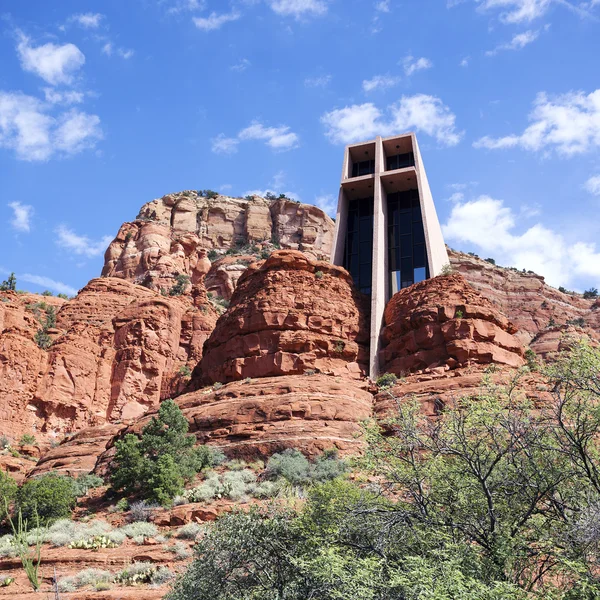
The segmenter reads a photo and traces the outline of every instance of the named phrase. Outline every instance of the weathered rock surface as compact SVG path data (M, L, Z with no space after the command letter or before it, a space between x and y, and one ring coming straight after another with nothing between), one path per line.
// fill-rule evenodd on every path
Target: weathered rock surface
M252 264L239 280L228 310L219 320L205 347L200 367L202 380L206 383L225 382L252 377L300 374L310 370L331 374L358 377L364 374L367 360L368 325L363 305L364 299L353 287L349 274L343 269L321 261L314 261L297 251L279 251L272 254L265 262Z
M474 256L450 250L449 255L451 264L470 284L493 304L496 309L509 317L518 330L515 335L527 346L540 334L556 325L561 326L575 325L581 327L586 335L600 341L600 300L584 299L581 295L573 293L564 293L546 284L543 277L531 272L523 272L515 269L499 267Z
M267 457L274 453L290 447L300 449L308 455L316 455L329 448L336 448L343 454L357 451L363 444L360 423L372 415L372 397L365 384L342 378L316 374L263 378L231 383L217 389L202 389L178 397L176 401L190 424L190 432L195 434L199 443L218 445L228 456L246 458ZM96 472L103 475L115 451L111 446L99 459ZM129 428L120 433L119 438L129 432L140 432L153 414L149 413Z
M127 279L158 289L168 290L173 284L173 277L180 273L190 277L192 283L199 282L210 269L211 263L207 256L207 250L218 251L273 242L284 248L301 250L314 258L329 257L335 224L322 210L314 206L301 204L286 198L269 200L254 196L244 199L221 196L210 198L199 196L194 190L167 195L143 206L135 222L123 224L116 237L107 250L102 275Z
M515 337L516 329L493 305L466 282L461 275L453 274L427 280L400 291L392 297L385 310L384 317L385 326L382 335L382 349L380 359L384 370L398 374L430 368L454 368L474 363L484 364L498 363L516 367L524 364L522 343Z
M14 440L24 433L32 433L47 440L88 427L121 420L129 422L159 404L160 400L184 388L188 381L178 371L186 364L191 371L201 358L203 344L214 327L217 316L201 286L195 286L192 295L168 297L121 279L102 278L93 280L71 301L38 297L38 303L27 302L31 298L12 293L1 294L8 301L0 303L0 426L3 433ZM37 305L59 300L55 328L48 330L53 342L48 350L40 349L34 338L45 317Z

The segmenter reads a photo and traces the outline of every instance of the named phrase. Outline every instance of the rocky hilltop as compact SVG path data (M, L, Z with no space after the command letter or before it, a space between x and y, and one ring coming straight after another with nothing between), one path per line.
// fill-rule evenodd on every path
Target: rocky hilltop
M328 263L335 223L318 208L286 199L210 197L189 191L168 195L144 205L135 221L123 224L107 250L101 277L91 281L71 300L13 292L0 292L0 427L13 449L0 453L0 466L20 480L49 472L106 474L118 439L131 432L139 433L165 398L175 398L199 443L218 446L231 458L262 459L287 448L297 448L312 456L334 447L340 454L355 453L364 446L361 423L368 419L386 417L402 398L418 398L427 414L436 415L451 398L477 389L484 373L501 381L537 354L551 360L575 335L600 340L600 301L553 289L539 275L498 267L473 255L450 251L452 273L421 282L396 294L386 306L380 363L399 378L392 390L382 391L366 376L370 320L368 299L356 290L347 271ZM163 512L158 520L167 527L215 517L223 506L209 508L197 503ZM519 384L533 402L544 402L545 390L534 372L523 377ZM127 561L140 553L160 565L172 560L158 549L126 547ZM106 561L115 560L121 549L103 555ZM69 560L81 566L81 558L74 554Z

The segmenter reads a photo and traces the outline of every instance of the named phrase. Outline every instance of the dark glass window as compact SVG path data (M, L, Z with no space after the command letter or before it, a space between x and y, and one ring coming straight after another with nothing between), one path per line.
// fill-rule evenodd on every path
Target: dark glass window
M352 177L363 176L363 175L372 174L375 172L375 160L364 160L366 161L354 162L352 166Z
M344 267L350 272L355 284L362 293L371 294L372 258L373 234L373 197L360 199L350 200L348 208L348 226L346 237L344 260Z
M424 231L420 207L418 191L415 189L406 191L388 194L388 266L390 274L390 288L391 294L429 277Z
M387 157L386 164L386 169L387 171L409 167L415 165L414 155L411 151L410 153L400 154L396 155Z

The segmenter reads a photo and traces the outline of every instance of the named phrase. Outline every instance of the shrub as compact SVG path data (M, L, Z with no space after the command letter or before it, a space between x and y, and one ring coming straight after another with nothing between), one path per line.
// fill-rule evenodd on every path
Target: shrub
M182 539L187 539L194 540L197 536L203 529L202 526L197 523L191 522L181 527L176 531L175 536Z
M192 373L190 367L186 365L183 365L179 368L178 373L179 375L185 378L190 378Z
M15 481L8 474L1 470L0 471L0 523L7 517L7 507L9 507L16 498L18 487Z
M384 390L394 386L398 382L398 378L395 374L391 373L385 373L377 378L376 384L380 389Z
M100 477L92 473L79 475L74 482L75 488L75 492L78 497L86 495L90 489L98 488L104 485L104 480Z
M52 344L52 339L48 333L42 329L40 329L35 333L34 339L36 343L40 349L46 350L50 348Z
M192 554L187 545L182 542L176 542L174 545L165 547L165 550L174 554L177 559L182 560L189 558Z
M213 199L219 196L220 195L216 192L212 190L208 189L204 190L199 190L198 193L200 196L205 197L209 199Z
M139 537L148 538L154 538L158 533L158 529L154 524L142 521L137 521L121 527L119 531L130 538L135 538Z
M463 318L464 314L463 310L457 308L455 311L454 319L459 319L459 320Z
M44 290L41 295L44 296L53 296L53 294L52 292L48 290Z
M315 277L318 279L322 279L324 275L323 271L319 270L315 272Z
M190 281L190 276L183 274L178 274L175 279L176 279L176 283L170 288L169 293L170 296L179 296L183 294Z
M344 351L345 347L345 342L341 340L337 340L335 343L334 347L334 351L337 353L341 353Z
M486 258L485 261L493 265L496 265L496 263L495 259L491 258Z
M567 294L568 292L568 290L562 286L559 286L558 290L563 293Z
M214 390L218 390L222 388L223 386L224 385L220 382L217 382L213 384L213 388Z
M532 349L528 348L524 354L527 364L530 370L535 371L538 369L537 355L535 353Z
M171 400L165 400L161 405L157 415L143 428L141 437L131 434L116 442L116 453L112 464L111 481L114 488L127 494L140 493L143 498L166 505L176 496L183 492L184 483L190 481L197 472L213 464L214 455L211 450L202 447L194 448L195 436L187 434L189 425L176 403Z
M5 450L9 448L11 444L10 440L6 435L2 434L1 436L0 434L0 450Z
M267 248L263 248L260 252L259 257L264 260L268 259L271 254L271 253Z
M207 254L208 259L212 262L211 263L216 261L218 259L219 255L216 250L212 249L211 248Z
M153 513L158 506L159 505L154 504L150 504L143 500L134 502L130 505L129 510L128 520L131 522L142 522L149 521Z
M232 500L238 500L252 492L256 479L255 473L246 469L239 471L231 471L221 475L214 473L210 473L204 482L198 486L184 492L184 496L191 502L206 502L215 498L220 498L225 497Z
M15 273L14 272L9 275L8 279L3 281L0 285L0 291L16 291L17 280L16 279Z
M63 578L58 581L58 591L63 592L71 592L86 587L91 586L95 587L110 583L113 579L113 575L109 571L92 568L81 570L77 575Z
M23 514L23 518L31 521L35 517L39 517L40 524L47 524L59 519L69 517L76 503L76 486L71 478L53 474L49 474L26 481L19 490L17 496L17 509Z
M57 297L65 300L69 300L69 296L67 294L63 293L59 293L58 292Z
M125 498L123 498L119 500L115 506L115 509L120 512L123 512L128 510L129 506L129 501Z
M156 573L157 569L151 562L134 562L115 576L115 582L130 586L145 583L150 583L154 574Z
M440 273L443 276L449 275L453 272L453 268L450 263L447 263L442 266Z
M582 328L586 326L586 323L584 318L580 317L580 318L571 319L566 321L567 326L568 325L573 325Z
M598 290L595 288L591 288L589 289L584 291L583 296L586 299L593 299L598 297Z

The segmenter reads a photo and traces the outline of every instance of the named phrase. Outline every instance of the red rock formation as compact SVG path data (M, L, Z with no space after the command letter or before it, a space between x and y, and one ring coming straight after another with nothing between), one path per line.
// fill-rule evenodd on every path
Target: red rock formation
M299 374L311 370L340 375L359 377L364 374L367 357L368 325L361 307L362 298L353 288L350 277L345 270L325 262L313 261L301 253L293 251L274 252L265 262L252 264L240 279L227 312L219 320L215 329L206 344L200 368L204 382L225 382L252 377Z
M329 448L336 448L343 453L356 452L363 444L360 423L372 415L372 398L365 385L344 378L321 375L294 375L280 377L270 377L230 383L218 389L203 389L180 396L175 400L190 424L190 432L195 434L200 444L215 444L224 450L228 456L246 458L267 457L286 448L297 448L309 455L316 455ZM97 472L103 475L114 453L112 446L98 461ZM128 429L121 432L120 436L130 432L140 432L153 414L149 413Z
M386 307L384 315L385 327L382 334L382 349L380 358L383 370L398 374L436 367L454 368L472 363L488 364L493 362L517 367L523 364L523 347L515 336L516 328L458 274L441 276L418 283L395 294Z
M314 206L300 204L288 199L267 200L256 196L244 199L221 196L211 199L200 196L194 191L185 191L155 200L143 206L135 222L123 224L116 237L107 250L102 275L127 279L157 289L170 290L177 274L185 274L190 277L192 284L200 282L212 266L206 250L218 250L221 254L227 249L246 246L259 248L255 245L273 242L284 248L301 250L315 258L328 257L331 249L334 227L333 221L320 209ZM229 298L232 291L225 282L223 297ZM238 277L232 276L234 286Z
M206 291L229 301L233 294L235 288L239 279L251 263L256 261L256 257L251 255L239 255L235 256L228 256L218 259L211 267L205 279Z
M563 326L583 324L584 333L593 339L600 340L600 301L591 299L584 299L581 295L573 293L564 293L546 284L543 277L531 272L524 272L509 268L499 267L477 257L449 250L451 265L477 290L493 304L496 309L509 317L518 330L516 335L524 345L528 345L548 328L552 329L553 324Z
M201 357L203 344L214 327L216 315L200 285L195 287L192 296L165 297L155 292L121 279L103 278L93 280L70 302L38 296L39 302L52 300L59 306L55 329L49 330L54 343L47 351L39 348L33 337L41 326L30 298L11 293L1 294L8 302L0 303L0 421L1 431L14 440L24 433L34 433L44 439L55 439L66 433L117 420L129 421L157 406L161 399L185 387L188 381L177 372L185 364L192 370Z

